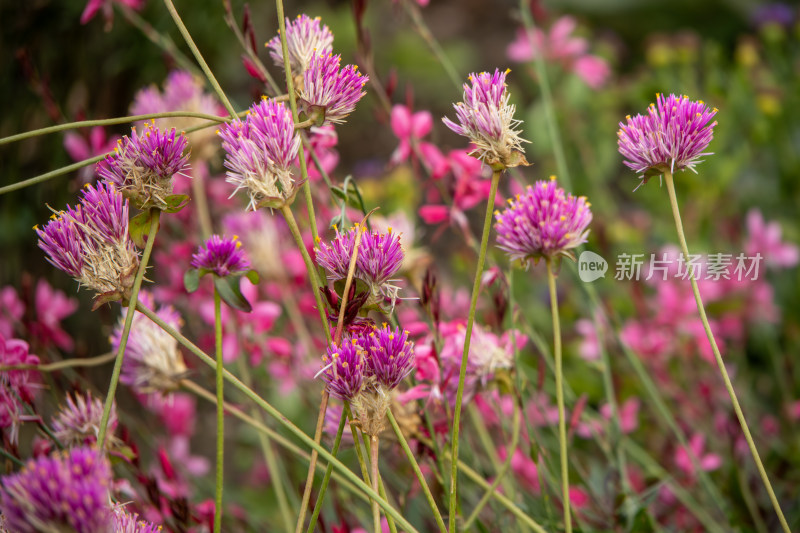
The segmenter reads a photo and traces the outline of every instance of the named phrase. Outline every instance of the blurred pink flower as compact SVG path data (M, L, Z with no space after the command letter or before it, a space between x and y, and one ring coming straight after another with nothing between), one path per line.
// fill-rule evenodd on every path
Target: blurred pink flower
M599 56L591 55L587 54L575 60L573 66L573 70L587 85L593 89L598 89L603 86L610 74L610 68L607 62Z
M107 138L105 130L102 126L95 126L88 131L88 134L72 132L67 132L64 137L64 147L71 158L75 161L81 161L96 156L113 152L120 137L119 135L113 135ZM90 165L81 169L78 173L80 183L90 183L94 177L96 168L95 165Z
M689 444L690 451L697 457L700 468L705 471L714 471L722 465L722 459L719 455L712 453L704 453L705 447L705 437L701 434L696 434L691 437ZM675 452L675 463L684 473L693 478L695 474L695 469L687 449L683 447L679 447Z
M7 286L0 289L0 335L8 338L12 336L15 330L15 325L21 321L25 311L25 306L18 296L16 290L13 286Z
M796 266L800 260L800 251L796 245L781 242L781 227L777 221L766 223L761 212L756 209L751 209L747 215L747 222L748 238L745 246L745 250L748 257L754 257L758 252L763 256L766 267L781 268L790 268Z
M540 485L537 465L529 456L524 453L520 449L516 449L513 453L510 466L512 470L526 489L534 493L539 493L540 489ZM502 462L506 460L508 452L505 447L498 447L498 455Z
M61 327L60 321L73 314L78 308L77 299L68 297L63 291L53 289L46 280L40 279L36 285L35 302L38 321L30 325L32 335L36 335L37 341L46 345L51 342L63 350L69 351L73 350L73 340Z
M113 20L113 7L112 3L115 2L134 10L140 10L144 5L144 0L89 0L85 7L80 19L80 24L86 24L102 9L103 14L106 24L106 30L110 29L110 26Z
M427 111L420 111L412 114L407 106L397 104L392 108L390 124L393 132L400 141L399 145L392 155L390 160L392 164L397 164L406 160L411 156L412 148L412 143L417 143L431 131L433 123L432 115Z
M632 397L629 398L619 406L619 419L620 429L624 435L633 432L638 426L638 418L640 403L638 398ZM600 412L606 420L611 418L611 406L605 403L600 409Z

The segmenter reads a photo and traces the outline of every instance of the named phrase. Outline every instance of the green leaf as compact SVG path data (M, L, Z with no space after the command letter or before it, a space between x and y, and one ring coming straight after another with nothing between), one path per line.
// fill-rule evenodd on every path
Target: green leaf
M253 285L257 285L258 284L260 279L259 275L257 271L253 269L251 269L244 274L247 278Z
M246 312L252 312L252 305L245 299L240 290L240 281L241 275L236 275L223 278L214 277L214 281L215 287L221 298L226 304L235 309Z
M146 240L150 228L152 216L155 215L149 210L142 212L130 219L129 224L129 233L134 243L138 248L143 249L145 248Z
M198 289L199 285L200 273L198 269L193 268L185 272L184 277L184 285L188 293L193 293Z
M169 213L173 213L177 212L181 210L187 205L190 200L190 196L183 194L173 194L165 197L165 201L168 206L162 211Z

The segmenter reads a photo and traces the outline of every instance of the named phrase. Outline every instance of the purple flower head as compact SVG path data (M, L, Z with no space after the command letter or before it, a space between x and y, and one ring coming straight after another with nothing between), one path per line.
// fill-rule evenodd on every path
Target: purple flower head
M297 155L300 144L300 137L295 133L294 124L291 113L282 103L265 99L251 107L244 121L237 119L220 129L218 133L222 140L222 146L226 153L227 182L236 185L236 190L245 189L250 199L247 209L254 210L261 206L279 207L292 199L297 191L291 171L292 163Z
M53 432L60 443L68 447L88 445L96 443L103 411L103 401L92 397L91 392L87 392L85 396L80 394L73 396L67 396L66 403L56 416L52 423ZM115 406L112 406L108 423L108 435L112 436L118 424ZM106 446L113 444L111 439L106 439Z
M380 385L389 390L396 388L414 369L414 343L408 340L408 332L397 328L392 328L385 323L382 328L373 330L364 339L363 344L366 350L367 370L369 375L374 377Z
M343 340L339 346L334 343L330 344L322 361L327 365L319 372L326 384L330 394L345 401L350 401L360 393L364 381L365 363L365 351L356 338Z
M0 372L0 429L10 428L9 440L16 445L20 422L39 418L25 415L23 409L23 403L33 403L35 389L39 386L37 382L38 373L36 371L20 369ZM26 342L16 339L6 339L0 333L0 365L39 364L39 358L28 352L29 348Z
M9 530L18 533L33 533L43 531L73 531L77 533L95 533L108 530L112 522L112 515L108 493L112 479L111 467L107 459L94 448L82 447L30 461L23 469L14 474L3 477L0 492L0 509L5 517Z
M360 74L357 66L349 65L340 70L341 56L316 50L311 57L308 67L303 73L303 85L299 92L300 102L306 114L310 116L317 112L324 112L324 124L337 123L342 123L347 116L354 111L356 104L366 93L363 88L369 80L368 76Z
M510 97L505 81L508 70L501 72L496 68L494 75L487 72L470 74L469 79L472 85L464 84L463 101L454 104L458 125L447 117L443 117L444 124L455 133L467 137L475 145L475 149L469 154L489 165L504 168L527 165L521 143L526 141L520 138L521 130L515 129L522 121L514 119L515 106L508 103Z
M150 123L145 123L144 130L140 136L133 127L131 135L120 139L113 155L109 155L97 165L98 175L114 184L139 207L144 210L151 208L165 209L169 205L166 199L173 191L172 177L176 174L181 174L188 169L188 155L184 154L188 144L185 134L176 135L176 130L162 131Z
M230 238L213 235L202 245L192 257L191 266L196 269L203 269L211 272L219 278L242 273L249 269L250 265L241 249L241 243L236 236Z
M651 177L668 171L673 173L677 170L689 169L696 173L694 166L702 161L701 157L712 154L705 151L713 137L713 129L718 122L709 123L717 112L716 108L711 109L701 101L693 102L686 96L681 96L657 94L657 103L649 106L647 115L626 116L627 124L620 122L620 129L618 133L618 150L626 158L624 164L639 174L644 183Z
M508 253L511 260L521 259L526 265L529 258L534 258L535 262L541 257L552 258L559 255L571 256L569 250L585 242L589 232L587 228L592 219L590 204L585 197L575 197L559 188L553 175L550 181L539 181L514 200L509 200L509 207L503 211L495 213L499 247Z
M137 313L134 317L125 353L120 381L141 393L158 392L170 392L176 390L187 369L180 353L176 340L144 315ZM179 314L170 306L163 306L154 312L174 329L179 330L182 322ZM117 351L121 338L125 315L124 309L111 337L112 349ZM149 293L141 291L139 301L148 308L155 309L155 302Z
M313 18L301 13L293 22L286 18L286 36L290 65L293 75L300 75L308 68L312 55L316 52L323 54L328 54L332 52L333 35L329 28L321 22L319 17ZM266 44L270 51L270 55L277 66L284 68L284 60L280 35L276 35Z
M139 518L138 514L134 513L130 513L120 506L114 507L114 533L162 533L162 528Z
M112 183L86 185L79 205L54 214L43 229L34 228L39 238L39 247L47 253L47 261L68 274L81 284L97 292L102 298L99 302L128 297L139 262L138 254L128 233L128 202Z

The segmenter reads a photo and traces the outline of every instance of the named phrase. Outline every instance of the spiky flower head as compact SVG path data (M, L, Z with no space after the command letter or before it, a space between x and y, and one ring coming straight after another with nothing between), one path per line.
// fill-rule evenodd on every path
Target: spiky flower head
M659 93L655 104L650 104L647 115L626 116L626 123L620 122L620 129L618 133L618 149L625 159L624 164L639 174L644 184L651 177L678 170L689 169L696 173L695 165L702 162L701 157L713 154L705 151L713 138L713 128L717 125L716 121L709 123L717 112L717 108L710 108L702 101L691 101L688 96L676 96L672 94L667 97Z
M57 532L94 533L108 531L112 525L112 516L108 493L112 480L110 464L107 459L94 448L80 447L31 461L19 472L3 477L0 492L0 509L5 516L9 530L18 533Z
M39 238L38 246L47 253L47 259L51 264L67 273L82 285L98 293L95 307L109 301L128 298L133 284L133 279L139 264L138 254L129 235L128 226L129 203L112 183L86 185L79 205L74 208L67 206L67 210L55 213L43 229L34 228Z
M390 226L385 234L376 230L367 231L357 223L345 233L341 233L336 229L337 236L329 244L319 241L315 250L317 263L324 268L330 281L346 279L356 239L357 233L362 231L354 277L365 282L370 289L371 299L365 305L379 304L386 297L390 298L393 306L400 288L390 283L391 279L398 271L403 263L404 253L399 236Z
M0 371L0 429L10 428L9 439L11 443L17 444L19 426L22 421L39 419L38 417L26 415L23 409L23 403L33 403L35 389L39 386L37 382L38 373L34 370L20 369ZM16 339L6 339L0 333L0 365L39 365L39 359L36 355L30 354L28 344L24 341Z
M245 189L249 196L248 210L254 210L260 207L280 207L293 200L297 190L291 171L292 163L298 153L301 138L295 132L294 123L291 112L281 103L266 98L251 107L244 121L237 119L217 131L222 140L222 146L226 153L225 165L228 170L226 181L237 186L234 193L241 189Z
M464 83L463 101L454 104L458 124L446 117L442 119L445 125L454 132L470 139L476 148L469 154L495 169L500 169L527 165L521 143L526 141L520 137L521 131L517 127L522 121L514 119L515 106L508 103L510 97L505 80L509 70L501 72L497 68L494 74L483 72L479 74L472 73L468 78L471 84Z
M314 52L327 55L332 52L332 47L334 36L328 27L321 22L319 17L312 18L302 13L293 22L286 18L286 30L285 34L289 56L290 66L294 75L301 75L308 67ZM276 35L266 45L270 50L270 55L276 65L284 68L284 60L280 35Z
M104 405L102 399L94 398L89 390L85 395L77 393L73 396L67 396L66 403L54 419L52 423L53 432L60 443L68 447L88 445L96 443L100 427ZM115 406L112 405L107 427L109 436L112 436L118 424ZM106 439L106 447L113 445L112 439Z
M368 76L358 72L358 66L348 65L340 70L341 56L316 50L312 55L307 68L303 73L303 86L298 91L300 105L307 116L317 115L319 124L342 123L347 116L354 111L357 103L366 93L363 88L369 80ZM320 121L323 116L325 121Z
M196 269L200 269L212 272L215 276L222 277L243 273L250 269L250 265L241 249L241 243L236 235L232 238L212 235L197 251L192 257L191 266Z
M510 206L501 212L495 212L498 246L507 252L511 260L519 259L527 265L528 259L533 258L535 263L540 257L553 258L560 255L571 257L570 250L585 242L589 232L587 228L592 219L590 204L585 197L575 197L558 187L553 175L549 181L538 181L533 187L528 186L525 192L508 201Z
M144 520L140 519L137 513L130 513L121 506L116 506L113 511L114 515L114 526L113 533L158 533L162 532L162 528Z
M345 401L352 401L361 391L363 385L365 368L365 352L357 338L344 339L340 344L331 343L323 356L323 361L326 366L318 373L325 383L330 394Z
M177 341L143 314L137 313L134 317L127 344L120 381L142 393L157 392L171 392L177 389L187 369L178 347ZM178 331L182 322L180 316L172 306L163 306L155 311L155 302L150 294L142 291L139 301L148 308L153 309L162 320ZM112 334L111 341L113 350L117 351L121 338L124 324L125 310L123 310L121 317Z
M176 130L162 131L151 122L145 124L140 135L134 126L130 136L126 136L119 140L114 154L110 154L97 165L98 175L116 185L126 197L131 199L137 207L143 210L154 208L163 210L172 207L169 198L173 191L172 177L176 174L181 174L188 169L188 156L185 152L188 144L184 134L176 135Z
M408 332L397 328L392 328L385 323L382 328L377 328L367 334L363 341L366 354L368 376L372 377L387 390L391 390L397 387L414 369L414 343L408 340Z

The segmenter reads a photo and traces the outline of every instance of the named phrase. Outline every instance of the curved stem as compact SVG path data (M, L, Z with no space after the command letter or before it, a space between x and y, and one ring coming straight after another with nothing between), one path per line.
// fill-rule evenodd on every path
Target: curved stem
M371 438L371 479L373 491L378 492L378 487L379 471L378 467L379 445L379 440L376 435L372 435ZM373 527L374 533L382 533L380 514L380 509L376 501L373 500L372 506L373 520Z
M223 484L224 478L223 474L224 460L224 393L222 335L221 306L221 299L215 285L214 292L215 339L216 365L216 380L217 414L216 457L215 498L214 533L220 533L221 527Z
M313 533L320 513L331 475L334 467L329 463L326 469L317 499L315 504L307 531L307 533ZM333 446L331 450L331 455L336 457L341 441L347 419L343 410L342 413Z
M446 533L447 529L440 512L433 497L423 474L416 459L405 438L390 408L387 412L387 417L397 437L399 442L405 453L416 475L427 501L429 506L434 514L434 517L441 533Z
M107 433L107 426L121 371L124 355L138 302L139 292L153 247L160 220L161 211L155 210L151 215L150 225L148 237L132 288L125 320L108 391L104 404L97 441L100 449L104 449Z
M313 484L315 468L318 455L316 450L312 450L306 481L295 528L295 533L300 533L302 530ZM329 397L330 396L326 388L322 393L314 439L315 444L320 444Z
M316 442L267 401L245 385L228 370L224 370L224 378L238 390L298 438L307 446L313 450L316 450L323 459L333 464L335 469L339 471L344 477L370 498L377 501L379 506L388 514L390 514L407 533L419 533L398 510L391 505L340 461L331 455L326 449ZM193 343L168 324L155 313L139 302L136 309L149 318L207 365L212 368L217 368L214 360Z
M88 358L81 358L67 359L52 363L36 365L32 364L4 365L0 365L0 372L4 372L12 370L35 370L39 372L53 372L72 367L85 367L98 366L116 359L116 353L110 352L99 356Z
M711 345L713 353L723 379L725 387L730 397L736 415L752 456L755 462L759 473L784 532L790 533L789 527L765 470L739 403L714 336L709 324L696 280L693 271L690 271L690 280L698 311L707 337ZM664 177L667 187L671 206L681 248L685 258L689 258L688 246L685 237L677 201L672 173L666 170Z
M551 305L551 312L553 324L555 371L557 403L559 416L559 438L562 490L565 530L568 533L572 531L570 498L569 493L568 458L566 431L566 421L564 405L564 393L562 363L562 357L561 336L555 276L553 272L552 258L546 257L546 263L548 283Z
M193 40L181 18L175 8L172 0L164 0L164 3L179 30L200 66L220 100L231 115L232 116L236 114L235 110L231 104Z
M502 171L493 171L491 187L488 199L476 272L473 285L467 324L465 334L465 342L461 360L458 386L453 418L451 454L452 458L449 506L449 533L454 533L457 513L457 492L459 429L461 409L468 356L472 331L485 261L489 235L491 230L491 223L494 204L500 178Z

